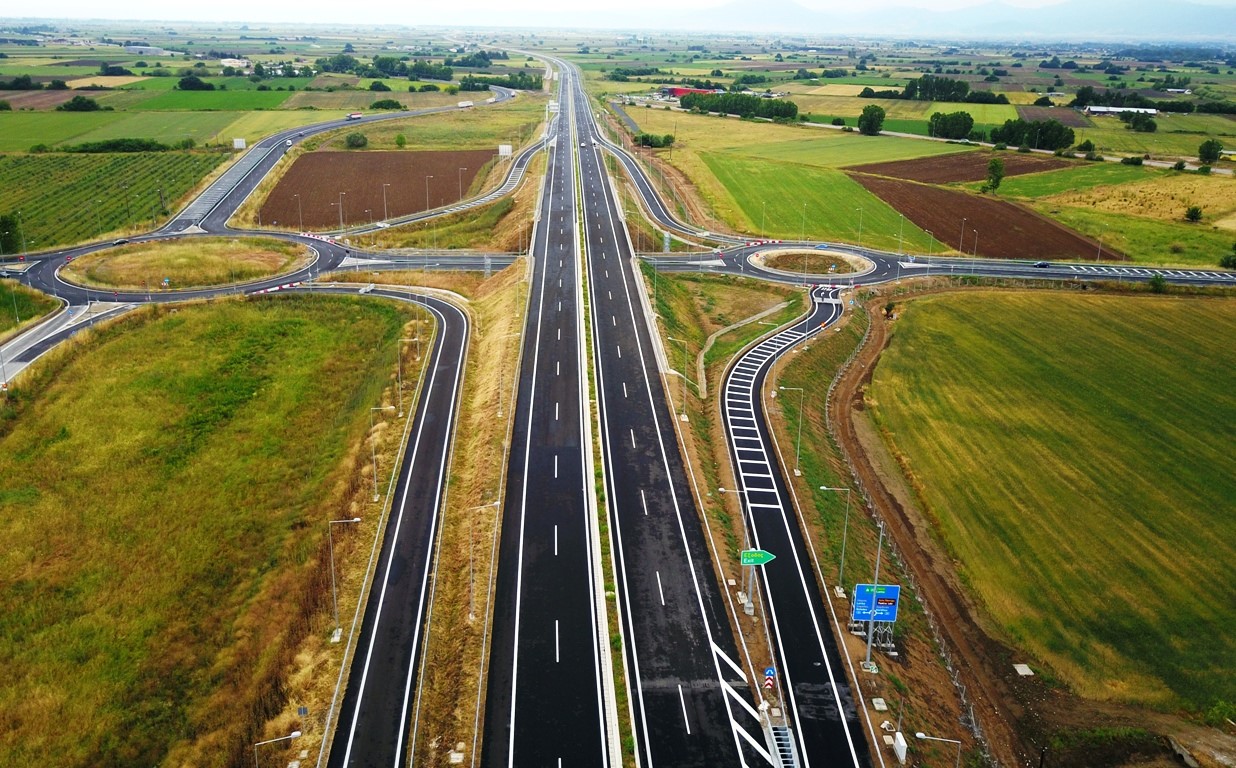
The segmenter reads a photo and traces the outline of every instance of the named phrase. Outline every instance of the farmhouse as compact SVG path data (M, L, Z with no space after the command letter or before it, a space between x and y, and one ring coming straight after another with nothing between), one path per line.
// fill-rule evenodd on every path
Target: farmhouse
M704 94L711 94L716 92L713 90L684 87L668 86L660 88L660 92L663 96L671 98L680 98L685 95L693 93Z
M1157 115L1159 110L1152 108L1126 107L1090 106L1086 106L1084 112L1089 115L1110 115L1124 113L1129 113L1153 115Z
M172 56L174 52L168 51L156 46L138 45L128 45L123 47L127 53L146 56Z

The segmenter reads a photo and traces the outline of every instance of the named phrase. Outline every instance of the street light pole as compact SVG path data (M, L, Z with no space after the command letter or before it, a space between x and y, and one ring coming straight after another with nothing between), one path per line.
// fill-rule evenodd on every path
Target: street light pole
M296 200L298 208L298 213L299 231L304 233L303 218L303 213L301 199L298 193L293 195Z
M688 419L685 409L686 401L686 375L685 370L688 364L688 356L686 342L678 338L666 336L670 340L680 344L683 351L683 371L679 373L682 380L680 420L686 422Z
M341 234L346 233L343 203L343 198L347 192L339 191L339 218Z
M330 559L333 615L335 627L331 642L338 643L341 633L338 610L335 565L333 547L333 526L337 524L359 523L361 520L360 516L349 519L332 520L328 521L328 539Z
M805 388L797 387L778 386L780 390L791 391L798 391L800 394L800 407L798 416L798 425L796 446L796 462L794 470L795 477L801 476L800 466L801 448L802 426L805 416L803 409L805 397Z
M904 224L905 218L904 214L899 214L900 218L899 237L899 255L904 255L903 239L904 229Z
M462 167L458 169L459 183L459 195L458 199L461 200L463 199L462 182L462 173L468 169L466 167Z
M390 183L383 183L382 186L383 199L383 203L384 221L389 219L389 216L387 204L387 189L390 185Z
M843 526L843 536L839 566L838 585L844 590L843 574L844 570L846 545L848 536L848 520L850 509L850 505L851 489L847 487L836 487L820 486L820 490L835 492L840 492L844 491L846 494L846 507Z
M859 213L858 240L857 245L861 250L862 244L861 245L862 227L863 209L860 205L860 207L856 209Z
M372 433L374 425L373 416L373 411L378 411L395 410L395 406L380 406L376 407L371 407L370 418L371 425L370 430L371 454L373 473L373 500L376 504L380 497L378 492L377 481L376 448L376 440L374 440Z
M964 237L965 225L967 220L964 216L961 221L961 235L960 237L958 251L962 253L964 258Z
M875 563L872 590L871 608L868 622L867 643L865 666L870 666L871 662L871 648L873 640L874 617L876 608L876 600L878 593L878 588L879 584L878 580L882 549L882 544L885 531L883 521L880 521L880 534L878 542L877 557Z
M302 735L301 731L294 731L286 736L276 738L258 742L254 744L254 764L255 768L259 768L258 761L258 753L257 749L259 746L292 739L298 738Z
M955 764L956 768L960 768L960 762L962 741L953 739L929 736L922 732L918 732L914 735L919 739L945 742L957 745L957 758Z
M424 210L426 211L430 210L429 185L429 181L434 177L431 175L427 175L425 178L425 201L426 201Z
M474 518L472 513L478 510L485 509L498 506L500 502L496 500L493 502L468 509L469 569L469 604L468 621L471 622L475 620L474 579L475 568L474 567Z

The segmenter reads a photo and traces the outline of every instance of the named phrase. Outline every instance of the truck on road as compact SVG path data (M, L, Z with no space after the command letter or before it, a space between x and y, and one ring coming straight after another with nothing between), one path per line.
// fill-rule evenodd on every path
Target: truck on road
M363 113L358 112L354 112L347 115L346 120L359 120L363 118Z

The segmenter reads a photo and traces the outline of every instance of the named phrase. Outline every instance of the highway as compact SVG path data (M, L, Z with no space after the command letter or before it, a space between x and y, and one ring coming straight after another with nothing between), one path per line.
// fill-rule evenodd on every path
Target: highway
M787 490L782 466L769 433L763 401L768 370L789 350L822 332L844 314L839 288L813 288L811 310L799 320L759 341L737 358L723 378L721 404L722 421L751 548L770 551L777 559L757 569L779 664L778 687L797 734L801 766L871 766L871 757L863 734L859 710L845 671L854 671L842 657L833 632L841 633L830 602L820 588L823 580L803 534L796 503ZM879 744L879 734L872 730L872 740Z
M774 765L735 640L709 548L678 447L635 274L630 244L603 162L589 104L572 70L563 66L576 97L583 212L598 413L606 492L637 756L642 766Z
M612 673L609 668L592 469L578 231L576 225L577 186L570 117L571 91L562 88L563 110L551 127L547 172L532 240L533 273L503 511L481 764L493 768L508 766L618 765L617 738L613 725Z
M437 328L422 391L410 417L413 425L398 473L377 569L360 625L346 635L352 663L338 717L326 723L326 734L334 733L327 765L400 768L408 763L415 733L411 730L419 710L417 671L430 589L433 549L453 442L469 334L468 314L452 304L427 295L377 288L368 296L416 302L433 315ZM313 292L355 293L355 289L315 288Z

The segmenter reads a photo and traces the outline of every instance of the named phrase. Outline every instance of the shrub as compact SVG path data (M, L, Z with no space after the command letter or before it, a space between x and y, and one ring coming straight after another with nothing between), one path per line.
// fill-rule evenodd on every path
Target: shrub
M1178 171L1184 171L1186 168L1186 164L1184 160L1179 160L1172 166L1173 170Z
M1202 207L1195 205L1186 207L1185 217L1187 221L1196 223L1202 219Z
M1197 168L1197 173L1203 175L1208 175L1211 173L1212 169L1210 165L1202 165Z
M11 103L6 100L0 100L0 111L12 111Z
M357 132L349 133L345 138L345 144L348 149L358 149L367 146L368 140L364 134Z
M371 103L369 108L372 110L400 110L404 109L404 105L393 99L381 99Z
M1141 166L1144 162L1143 158L1139 156L1122 157L1120 161L1122 164L1134 166Z
M397 134L394 140L396 145L399 149L403 149L407 143L407 137L401 133Z
M1226 269L1236 269L1236 253L1228 254L1222 257L1219 262L1219 266Z
M1100 154L1091 150L1084 155L1084 159L1089 161L1102 162L1105 158Z
M837 126L843 126L846 124L844 118L838 117L834 117L831 122L832 125Z
M995 150L1007 150L1007 144L1001 142L995 144L993 148Z
M1087 139L1076 146L1076 150L1080 152L1092 152L1095 150L1095 146L1092 140Z
M1031 153L1031 148L1025 145L1018 147L1016 151L1019 153Z
M375 80L370 84L369 89L370 91L379 92L388 92L392 89L384 82L379 80Z
M1157 273L1152 276L1148 282L1150 289L1152 293L1161 294L1165 293L1167 289L1167 281L1161 274Z

